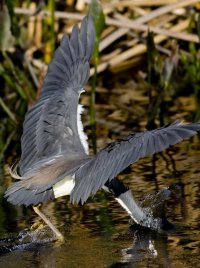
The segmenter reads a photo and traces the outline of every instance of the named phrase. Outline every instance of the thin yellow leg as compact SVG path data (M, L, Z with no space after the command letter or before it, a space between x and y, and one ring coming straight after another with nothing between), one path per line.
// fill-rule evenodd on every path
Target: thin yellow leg
M59 231L50 221L39 209L38 207L34 206L33 207L33 208L36 214L41 217L46 224L50 227L55 234L58 240L62 242L64 242L64 237Z

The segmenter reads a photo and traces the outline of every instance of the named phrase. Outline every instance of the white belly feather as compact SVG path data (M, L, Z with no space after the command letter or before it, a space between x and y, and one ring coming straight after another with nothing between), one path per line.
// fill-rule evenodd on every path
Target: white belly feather
M70 195L75 185L75 180L74 176L66 176L65 178L57 183L53 186L53 190L55 198L62 197L60 196Z
M89 152L89 148L87 140L88 138L86 134L84 133L83 129L83 125L81 119L81 115L84 109L82 105L79 104L78 106L77 113L77 122L78 134L82 144L84 148L86 154L90 153Z

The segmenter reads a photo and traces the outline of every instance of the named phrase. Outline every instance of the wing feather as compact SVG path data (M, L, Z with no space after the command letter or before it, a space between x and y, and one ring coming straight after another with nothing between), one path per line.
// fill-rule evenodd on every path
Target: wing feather
M23 126L23 133L21 141L22 153L19 165L21 176L25 175L27 170L31 169L31 166L40 161L61 154L77 153L78 150L81 154L85 152L83 145L78 134L77 119L77 110L80 92L89 79L89 73L90 69L89 62L93 50L95 34L93 22L91 17L85 17L79 30L78 26L74 26L70 38L65 34L60 45L56 51L53 59L49 66L48 71L43 84L40 97L36 104L27 112Z
M34 205L54 198L52 187L56 183L68 175L73 175L79 167L89 160L79 136L77 121L77 112L79 96L84 86L88 81L90 68L89 61L93 50L95 34L93 22L91 17L85 17L79 30L77 26L74 27L70 38L65 34L60 45L56 51L53 59L49 66L48 71L43 83L40 97L27 113L25 119L23 126L23 133L21 141L22 154L19 164L20 176L15 174L12 175L20 180L12 184L7 190L5 195L10 203L17 204Z
M90 194L95 194L98 189L102 188L105 183L115 177L124 169L142 157L151 155L155 153L160 152L172 145L178 143L184 139L191 137L199 131L200 131L200 123L183 124L180 122L175 122L175 123L159 129L129 135L128 137L122 140L112 143L103 149L92 159L77 171L75 175L75 187L71 195L71 202L77 202L81 201L82 203L86 201Z

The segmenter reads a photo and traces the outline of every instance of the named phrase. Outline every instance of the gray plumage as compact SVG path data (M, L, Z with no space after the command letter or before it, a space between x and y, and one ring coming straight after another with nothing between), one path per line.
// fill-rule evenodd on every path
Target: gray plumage
M197 133L200 129L200 123L182 124L183 123L178 121L164 127L150 131L134 133L121 140L112 143L100 151L95 157L90 160L76 172L75 181L75 187L71 195L71 202L77 202L81 201L83 203L87 200L90 194L94 194L105 184L107 180L111 180L119 174L123 170L131 164L143 157L152 155L155 153L160 152L172 145L176 144L187 138L191 137Z
M77 113L79 97L81 92L89 77L89 61L93 50L95 35L94 26L91 17L86 17L83 21L80 30L74 25L70 39L66 34L62 39L60 47L56 51L53 59L50 65L42 87L41 96L33 107L27 112L23 126L23 133L21 141L22 153L19 165L20 177L14 171L12 176L20 180L12 184L7 190L5 195L10 202L14 204L37 205L39 203L54 199L54 192L52 187L66 176L75 176L75 185L71 195L71 202L85 202L90 195L95 193L104 186L107 181L112 179L124 169L139 159L143 157L151 155L194 135L200 130L200 123L188 124L184 125L180 121L159 129L131 134L123 139L110 144L98 152L97 156L88 156L85 151L84 147L78 132L77 119Z
M91 157L84 155L77 154L70 157L66 156L60 156L56 157L50 161L42 164L38 162L38 166L34 166L25 176L20 178L18 182L13 183L7 190L5 194L9 202L20 205L23 204L27 206L32 205L37 205L38 203L42 203L54 199L54 193L52 189L53 185L54 185L61 180L66 176L74 174L78 169L88 161Z
M46 77L45 77L40 97L36 104L27 112L23 126L23 133L21 141L22 153L19 165L21 175L24 176L28 170L39 161L48 161L48 158L54 157L58 155L67 154L72 155L75 153L84 153L84 149L79 137L77 127L77 110L80 93L88 80L90 71L89 62L93 49L95 34L92 20L89 16L83 20L79 35L78 26L74 26L70 40L66 34L62 39L60 47L56 51L52 62L50 63Z
M66 175L73 174L88 158L79 136L77 122L77 111L80 94L88 80L90 71L89 61L93 51L95 32L92 18L89 16L83 19L81 27L79 32L77 25L73 27L72 33L70 38L65 34L60 45L56 51L53 59L49 66L47 74L44 80L40 96L38 100L26 114L23 126L23 134L21 140L22 155L19 164L20 177L13 174L19 181L11 185L6 192L5 195L11 203L28 205L35 204L54 198L52 190L52 186Z

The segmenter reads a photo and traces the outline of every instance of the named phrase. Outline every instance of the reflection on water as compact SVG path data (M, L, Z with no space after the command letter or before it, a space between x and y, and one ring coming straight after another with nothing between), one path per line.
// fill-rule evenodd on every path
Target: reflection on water
M37 218L31 208L15 207L6 202L3 197L3 193L6 187L11 181L8 171L8 166L14 159L7 159L1 166L0 175L0 254L0 267L7 267L24 267L137 267L198 267L200 262L200 179L200 162L199 141L196 136L192 141L183 143L167 151L152 158L146 158L128 168L120 177L131 189L135 197L144 207L150 206L155 215L165 217L165 215L158 215L162 210L159 206L163 204L163 197L161 193L166 193L167 201L165 208L166 217L169 222L174 224L174 228L170 228L164 232L159 233L134 226L129 229L130 221L129 216L122 209L112 196L100 191L94 198L90 198L84 206L72 206L69 202L69 198L62 198L46 205L42 208L44 212L53 222L65 236L66 242L61 245L54 242L51 232L47 227L37 232L26 231ZM139 97L137 91L137 99L131 97L134 93L133 88L119 88L109 92L104 90L101 94L101 99L97 105L97 141L98 147L103 147L106 143L140 129L144 129L146 118L146 106L147 100L145 96ZM89 118L85 117L86 127L89 132ZM168 186L172 193L168 198L168 192L163 192ZM83 99L83 103L88 103L88 95ZM170 115L173 120L177 119L175 115ZM14 158L17 153L13 152Z
M162 244L166 244L167 240L167 236L165 235L161 235L155 232L146 230L139 230L134 232L134 238L131 247L122 250L122 262L126 263L130 263L143 262L147 258L155 259L159 256L163 256L162 245ZM157 247L158 242L159 240L159 247ZM167 253L166 251L165 254Z

